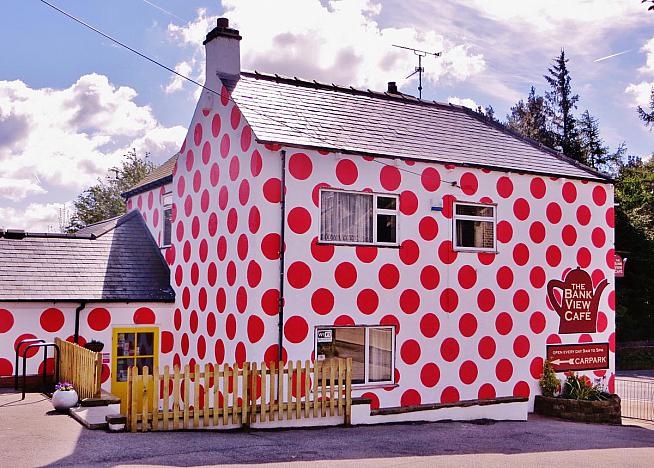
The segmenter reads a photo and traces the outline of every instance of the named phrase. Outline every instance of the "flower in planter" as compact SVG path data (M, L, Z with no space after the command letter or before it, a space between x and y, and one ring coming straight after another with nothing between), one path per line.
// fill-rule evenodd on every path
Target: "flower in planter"
M67 382L60 382L55 385L55 391L73 391L74 387L71 383Z

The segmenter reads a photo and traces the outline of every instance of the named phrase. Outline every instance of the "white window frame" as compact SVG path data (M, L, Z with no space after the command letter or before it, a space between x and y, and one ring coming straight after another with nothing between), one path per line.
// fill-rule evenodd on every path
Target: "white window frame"
M360 328L364 329L364 382L360 383L352 384L353 387L358 388L365 387L386 386L395 384L396 354L396 334L394 325L355 325L345 326L325 325L315 326L314 333L314 352L315 360L318 361L318 354L317 349L318 345L317 336L319 330L331 329L342 329L349 328L353 329ZM369 360L370 356L369 349L369 339L370 329L383 329L390 330L392 338L391 343L391 379L387 381L369 381Z
M171 192L167 192L163 194L162 199L162 225L161 240L162 244L159 248L166 248L172 245L173 232L172 221L172 208L173 204L172 199L172 190ZM170 243L168 244L165 243L165 225L166 221L165 214L167 207L170 207L171 213L170 239ZM170 203L166 204L166 200L169 196Z
M367 195L373 197L373 242L356 242L336 241L326 240L322 239L322 227L319 222L319 229L318 238L319 243L336 245L375 246L396 247L400 245L400 222L399 195L395 194L362 191L344 190L326 187L319 190L319 214L321 222L322 220L322 192L331 192L348 193L360 195ZM396 242L377 242L377 214L384 215L394 215L396 219ZM396 210L382 209L377 209L377 199L378 197L395 199L396 205Z
M459 252L478 252L497 253L497 204L493 203L486 203L459 201L455 201L453 204L452 217L452 242L453 250ZM493 222L493 248L483 247L474 247L458 246L457 229L457 220L458 220ZM476 206L493 209L493 215L488 217L484 216L458 215L457 212L457 206Z

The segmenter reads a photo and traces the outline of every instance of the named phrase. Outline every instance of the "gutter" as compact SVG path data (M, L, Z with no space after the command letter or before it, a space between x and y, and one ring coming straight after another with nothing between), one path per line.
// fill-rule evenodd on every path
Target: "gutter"
M281 214L280 241L280 265L279 288L278 321L278 361L282 361L283 353L283 336L284 314L284 303L285 259L285 231L286 217L285 194L286 153L286 150L281 150L281 192L280 202Z

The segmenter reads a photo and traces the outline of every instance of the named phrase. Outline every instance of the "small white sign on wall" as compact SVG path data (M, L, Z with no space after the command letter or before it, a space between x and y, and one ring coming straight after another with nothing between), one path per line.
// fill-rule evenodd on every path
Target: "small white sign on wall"
M318 330L317 333L317 342L320 343L331 343L333 340L333 330L329 329L324 329L322 330Z

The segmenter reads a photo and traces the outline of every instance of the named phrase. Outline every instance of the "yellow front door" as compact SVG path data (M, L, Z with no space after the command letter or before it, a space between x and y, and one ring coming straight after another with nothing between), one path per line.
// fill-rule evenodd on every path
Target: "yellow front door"
M128 387L127 378L129 368L137 366L140 374L143 367L147 366L151 373L153 368L158 366L159 332L158 327L126 327L126 328L113 328L112 345L112 382L111 393L121 398L121 412L125 413L126 407Z

